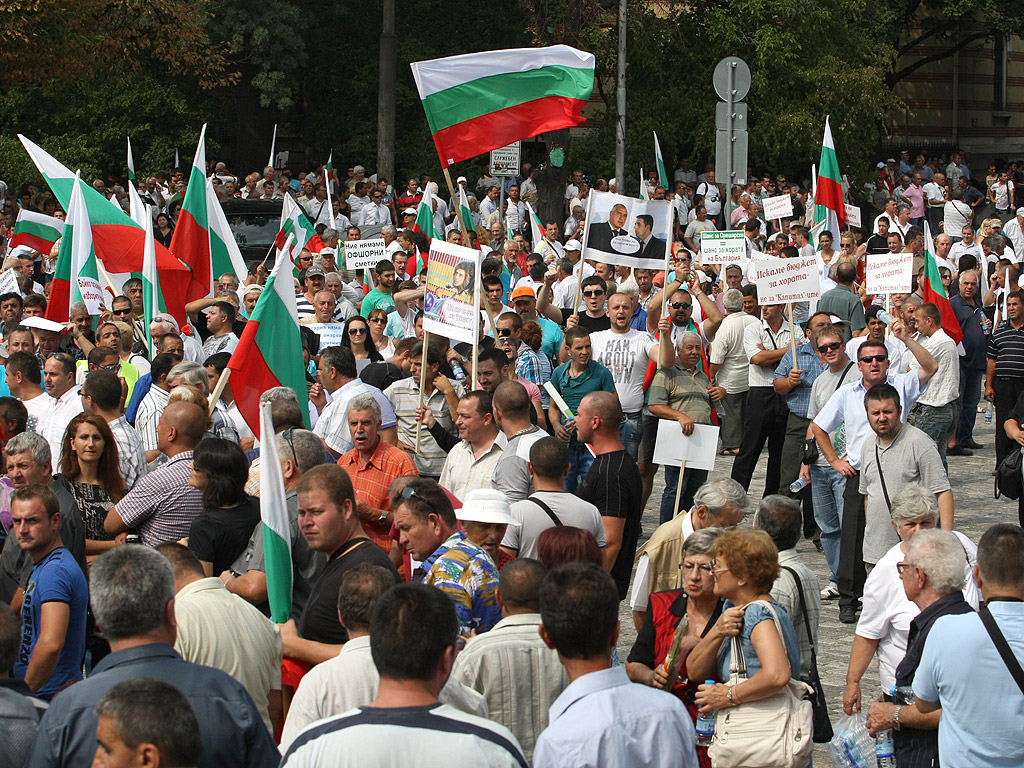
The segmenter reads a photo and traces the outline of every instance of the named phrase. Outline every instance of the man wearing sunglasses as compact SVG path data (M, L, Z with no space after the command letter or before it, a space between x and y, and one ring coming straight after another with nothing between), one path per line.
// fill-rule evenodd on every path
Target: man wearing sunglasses
M811 429L820 451L832 468L847 478L844 490L844 503L841 521L839 564L837 578L840 595L840 620L844 623L854 623L866 575L864 564L864 534L865 518L864 501L860 491L861 449L872 434L864 406L864 395L875 386L887 382L895 388L900 398L900 421L906 423L911 408L937 370L935 358L920 344L914 340L905 324L897 319L890 329L907 347L920 366L917 370L891 375L888 351L882 341L866 341L859 348L857 365L862 378L843 385L812 421ZM828 436L845 424L845 457L838 454Z

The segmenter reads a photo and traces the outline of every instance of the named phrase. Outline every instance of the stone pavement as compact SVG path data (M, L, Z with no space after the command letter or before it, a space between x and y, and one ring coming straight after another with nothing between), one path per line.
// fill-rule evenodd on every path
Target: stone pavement
M998 522L1018 523L1016 501L993 497L994 426L985 425L982 413L978 415L974 439L985 446L970 457L949 457L949 473L955 501L955 527L976 543L988 526ZM837 601L823 603L819 631L818 665L833 723L843 716L842 701L848 658L856 626L839 623ZM664 485L663 472L659 471L652 496L644 513L640 545L657 527L658 506ZM823 585L828 581L828 573L824 557L810 541L802 540L796 549ZM636 636L628 603L623 601L621 613L621 635L617 651L624 661ZM873 662L862 680L862 695L865 702L872 700L881 692L877 676L877 665ZM763 492L765 452L750 487L750 495L756 502ZM729 475L733 459L718 456L712 478ZM831 765L823 745L815 745L815 763L819 766ZM753 518L749 517L743 524L750 527Z

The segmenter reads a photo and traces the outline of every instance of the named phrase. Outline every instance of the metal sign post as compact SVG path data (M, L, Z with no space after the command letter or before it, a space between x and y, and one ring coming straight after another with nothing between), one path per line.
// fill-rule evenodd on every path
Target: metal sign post
M737 57L727 57L717 64L713 74L713 84L716 92L723 101L716 105L716 180L725 185L725 222L730 220L732 202L731 192L733 184L746 184L748 138L747 129L747 105L741 101L749 92L751 77L748 65Z

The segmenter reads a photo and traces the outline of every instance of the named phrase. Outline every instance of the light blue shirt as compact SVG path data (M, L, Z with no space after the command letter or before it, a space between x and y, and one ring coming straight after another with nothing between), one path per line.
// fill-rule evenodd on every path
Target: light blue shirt
M936 620L926 640L922 658L913 682L915 696L926 701L941 703L942 712L938 730L940 762L943 768L1018 767L1024 764L1024 695L1015 683L982 623L980 615L973 613L944 616ZM997 601L989 603L989 609L1017 659L1024 658L1024 602Z
M587 674L572 682L555 701L549 710L550 724L539 737L533 756L533 768L578 768L614 766L647 766L651 768L698 768L693 722L681 701L671 694L630 681L623 667L618 666Z

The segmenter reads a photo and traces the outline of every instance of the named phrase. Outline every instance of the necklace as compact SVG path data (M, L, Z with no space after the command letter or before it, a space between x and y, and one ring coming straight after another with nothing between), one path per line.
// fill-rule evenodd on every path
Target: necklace
M528 427L518 431L512 435L509 441L513 440L519 436L531 432L536 428L532 425Z

